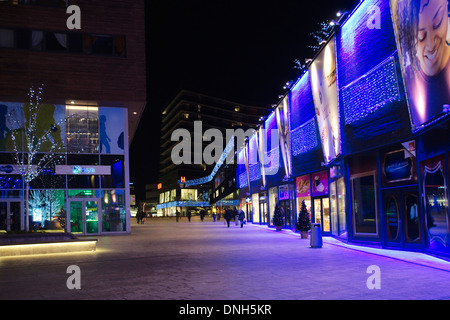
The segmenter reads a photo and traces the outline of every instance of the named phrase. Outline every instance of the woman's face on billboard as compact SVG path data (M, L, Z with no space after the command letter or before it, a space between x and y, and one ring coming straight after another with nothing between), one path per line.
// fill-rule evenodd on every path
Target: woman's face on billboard
M418 42L417 53L421 68L426 75L430 76L434 76L444 69L450 57L450 47L447 45L446 40L448 25L448 5L447 0L420 0L420 6L418 32Z

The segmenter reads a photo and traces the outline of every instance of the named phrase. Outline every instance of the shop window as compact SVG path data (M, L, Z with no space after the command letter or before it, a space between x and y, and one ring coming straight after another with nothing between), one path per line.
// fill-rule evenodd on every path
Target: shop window
M268 221L269 221L272 226L273 224L272 219L275 209L275 207L278 202L278 187L271 187L273 188L269 188L269 208Z
M164 195L165 201L166 202L170 202L170 191L166 191Z
M330 204L330 209L331 221L332 225L331 226L331 230L333 235L338 235L338 218L337 197L337 192L336 181L334 181L329 184Z
M48 230L57 230L61 231L65 229L65 222L66 218L65 207L65 194L64 190L47 189L43 190L30 190L29 203L31 226L32 229L37 230L41 229Z
M181 189L181 200L184 201L197 201L197 189Z
M337 180L337 196L338 206L339 228L339 236L343 236L344 238L347 234L346 215L345 198L346 200L346 190L345 185L344 178L341 178Z
M102 192L102 232L109 232L126 231L126 219L125 198L125 194L124 190L106 190Z
M66 130L67 136L67 153L99 153L99 132L98 111L98 107L78 106L66 106L66 122L67 126Z
M176 199L176 194L177 192L176 191L178 190L174 189L172 191L171 189L170 196L170 201L175 201Z
M378 224L377 207L375 181L375 173L365 174L351 177L352 185L352 202L353 222L354 228L353 232L355 236L378 236Z
M389 196L386 206L386 212L387 234L387 241L392 242L400 242L400 218L399 207L397 199L395 196Z
M449 252L448 243L448 226L449 224L447 210L448 210L447 193L447 185L445 175L445 161L444 156L429 160L422 164L424 201L425 206L426 228L428 235L428 245L429 249L444 252ZM411 204L408 213L411 216L410 221L414 218L416 208ZM413 203L412 199L410 202Z
M260 194L256 193L252 195L252 204L251 202L252 208L252 219L249 219L255 223L259 223L260 222L259 205L260 207L259 199L259 195Z
M418 207L418 196L415 194L406 194L404 199L405 203L406 217L405 215L406 225L406 241L409 243L420 243L421 238L420 225Z
M111 175L105 175L101 176L101 182L102 188L124 188L125 184L124 177L125 179L124 168L124 156L101 156L101 165L111 165Z

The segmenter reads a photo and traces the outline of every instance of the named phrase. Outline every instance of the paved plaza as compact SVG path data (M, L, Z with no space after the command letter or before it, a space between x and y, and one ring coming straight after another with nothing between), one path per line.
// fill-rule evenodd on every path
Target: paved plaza
M245 225L241 228L232 223L228 229L222 221L214 222L210 220L202 222L194 218L190 223L184 218L180 221L152 218L140 226L133 221L131 235L111 236L99 236L96 252L0 258L0 299L48 299L81 300L101 299L110 300L228 300L277 300L332 299L347 300L398 299L450 299L450 263L419 253L415 253L354 247L329 238L324 238L323 248L310 248L310 240L300 239L299 235L288 231L277 232L264 226ZM79 266L80 288L69 289L67 285L71 273L67 273L68 266Z

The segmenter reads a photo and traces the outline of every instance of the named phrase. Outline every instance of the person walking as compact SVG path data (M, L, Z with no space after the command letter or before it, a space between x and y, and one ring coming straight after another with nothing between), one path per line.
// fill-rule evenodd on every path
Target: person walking
M188 210L186 215L187 215L189 223L191 220L191 214L190 210Z
M202 223L204 220L204 218L206 214L206 212L203 208L200 212L200 216Z
M180 213L177 209L176 214L176 222L179 222L180 217Z
M245 215L243 211L241 210L239 215L240 225L241 223L241 228L243 228L244 221Z
M136 214L136 219L138 225L140 223L141 215L141 210L139 209Z
M224 217L227 223L227 226L229 229L230 225L230 221L232 218L232 211L229 207L225 212L225 216Z

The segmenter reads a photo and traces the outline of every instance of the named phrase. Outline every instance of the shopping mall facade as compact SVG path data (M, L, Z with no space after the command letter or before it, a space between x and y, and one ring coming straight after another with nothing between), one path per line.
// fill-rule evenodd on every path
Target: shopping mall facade
M261 126L239 152L236 176L241 208L246 212L249 222L271 226L275 205L279 203L285 213L284 227L294 230L301 203L305 201L313 222L321 223L322 233L349 242L390 248L425 251L437 255L450 256L449 192L450 122L450 61L448 53L448 7L443 10L429 6L423 10L443 11L440 28L445 29L438 35L432 27L427 33L443 44L433 57L441 55L440 66L431 67L422 45L420 41L403 41L415 37L425 37L412 22L427 24L423 16L409 17L414 8L405 8L414 5L412 1L382 0L364 0L336 24L334 32L308 65L306 70L290 88ZM275 128L280 140L276 144L270 139Z

